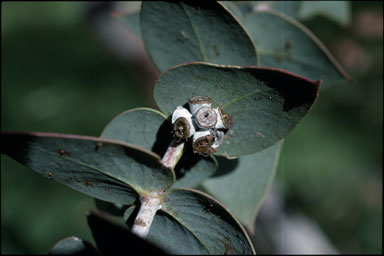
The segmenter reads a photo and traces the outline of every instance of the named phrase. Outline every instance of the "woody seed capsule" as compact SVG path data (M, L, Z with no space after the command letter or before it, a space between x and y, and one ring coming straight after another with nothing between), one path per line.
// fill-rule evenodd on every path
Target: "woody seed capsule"
M217 120L217 115L216 113L211 107L207 106L203 106L196 112L195 117L195 121L197 125L201 128L207 129L215 127Z
M174 126L174 134L177 138L182 139L187 139L189 136L191 127L186 118L182 117L180 117L175 121Z
M194 115L200 108L204 106L211 107L212 101L212 99L206 96L197 96L192 98L191 97L188 102L191 114Z
M205 156L211 155L215 153L216 149L212 147L214 144L215 140L215 136L208 130L204 130L206 131L199 131L194 134L193 139L193 149L194 153L198 153Z
M192 121L192 116L188 110L181 106L178 106L174 112L173 111L172 119L174 134L174 136L180 139L187 139L187 138L192 136L195 132L195 128Z

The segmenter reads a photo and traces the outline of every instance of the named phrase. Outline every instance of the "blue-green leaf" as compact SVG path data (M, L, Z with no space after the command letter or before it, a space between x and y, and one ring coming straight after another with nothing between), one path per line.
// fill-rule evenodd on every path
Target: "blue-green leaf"
M282 145L282 141L269 148L254 154L240 157L234 160L219 158L219 171L212 177L203 182L202 186L207 192L219 200L229 208L239 220L251 230L253 229L256 216L265 194L274 178L279 159L280 152Z
M214 1L199 1L195 2L191 1L152 1L148 2L143 2L141 10L141 26L143 39L147 49L155 64L161 72L170 67L182 63L194 61L204 61L218 64L239 65L257 65L257 54L253 43L248 34L234 16L221 3Z
M269 67L281 68L296 73L314 80L323 80L322 88L330 87L351 81L351 79L341 66L316 36L300 23L285 15L274 11L253 11L244 17L244 24L252 37L257 47L259 55L259 65Z
M57 242L50 251L49 254L52 255L101 255L98 251L89 241L85 240L82 239L75 236L72 236L65 238Z
M216 200L206 194L196 190L190 189L171 189L162 199L163 203L162 207L155 217L146 239L171 254L254 254L254 250L251 242L244 229L241 225L226 207ZM125 220L134 219L134 210L132 207L126 211Z
M1 152L8 155L15 160L48 178L68 186L76 190L99 199L115 203L132 204L137 198L139 194L154 191L167 190L174 182L174 175L173 171L164 167L159 156L142 148L128 143L95 137L63 134L41 133L1 133Z
M233 114L235 121L234 128L227 132L223 143L215 154L230 157L255 153L271 146L281 140L298 124L311 108L318 95L319 83L280 69L266 68L254 66L241 67L231 66L224 66L205 63L191 63L177 66L161 74L155 85L154 96L159 107L166 115L170 115L176 106L183 105L193 96L206 96L211 97L214 105L220 105L226 113Z

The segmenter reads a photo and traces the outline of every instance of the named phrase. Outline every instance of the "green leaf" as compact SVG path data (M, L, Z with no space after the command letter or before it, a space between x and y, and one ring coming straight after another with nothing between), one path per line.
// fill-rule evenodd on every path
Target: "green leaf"
M160 156L164 154L168 146L172 139L171 133L173 129L172 124L166 120L166 116L162 113L156 110L148 108L137 108L125 111L113 118L107 125L101 133L100 137L110 139L122 141L134 144L156 153Z
M1 133L1 140L2 153L6 154L15 160L50 179L66 185L76 190L96 198L113 203L132 204L137 198L139 194L152 191L167 190L174 182L174 175L173 171L165 168L162 164L159 156L142 148L124 142L85 136L63 134L41 133Z
M166 251L171 254L255 254L254 249L244 229L236 219L223 205L213 198L199 191L190 189L173 189L163 197L163 205L160 211L156 215L148 234L147 240L155 244ZM126 212L125 219L129 222L133 222L135 210L131 208Z
M325 17L341 25L346 25L350 23L351 15L351 7L349 1L300 1L300 7L297 16L298 19L303 20L309 19L317 15Z
M282 142L275 144L275 145L255 154L240 157L234 160L228 160L224 158L219 158L219 171L212 177L203 182L202 186L211 195L219 200L229 208L239 220L251 230L253 229L256 216L266 192L269 188L274 178L279 159L280 152L282 147Z
M120 255L125 252L137 252L141 255L145 255L147 254L151 255L166 254L165 252L156 246L147 241L142 239L135 235L129 230L125 227L115 222L111 219L106 216L96 212L92 211L87 214L87 218L88 224L92 232L93 237L96 243L98 248L103 255Z
M161 74L155 85L154 92L154 97L159 107L168 116L177 106L185 104L189 98L196 96L206 96L211 97L214 105L221 105L226 113L233 114L235 121L234 128L227 132L226 137L216 154L231 157L255 153L271 146L286 136L306 114L310 109L318 95L319 82L315 82L284 70L251 66L245 67L223 66L205 63L191 63L177 66Z
M243 13L242 11L235 2L231 1L223 1L219 3L223 4L226 8L227 7L230 12L240 21L241 21L243 17Z
M131 143L152 151L160 155L164 154L173 138L171 132L173 128L172 124L168 121L163 113L149 108L138 108L123 112L110 121L103 131L100 137ZM195 187L215 172L217 168L217 163L213 157L207 158L193 154L191 143L187 143L184 154L175 168L176 182L172 187Z
M100 255L100 254L94 246L89 242L75 236L71 236L66 238L65 238L57 242L50 251L49 254L54 255Z
M300 23L285 15L274 11L255 11L245 16L244 20L244 24L252 37L257 47L259 55L259 65L264 66L281 68L296 73L314 80L323 80L323 87L330 87L345 83L347 81L351 81L351 79L341 66L314 34Z
M143 2L141 12L141 21L142 35L147 49L155 64L161 72L174 65L192 61L204 61L219 64L242 65L257 65L257 54L253 43L249 36L243 27L231 13L221 3L214 1L183 1L179 2L165 1L153 1L149 2Z

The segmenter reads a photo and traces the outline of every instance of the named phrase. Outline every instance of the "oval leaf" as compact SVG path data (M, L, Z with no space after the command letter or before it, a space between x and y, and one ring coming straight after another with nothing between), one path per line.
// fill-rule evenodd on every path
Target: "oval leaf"
M316 36L300 23L285 15L274 11L255 11L245 16L244 20L244 24L253 38L258 50L259 56L259 65L264 66L281 68L296 73L314 80L323 80L323 87L329 87L344 83L352 80L341 66Z
M49 254L54 255L100 255L100 254L94 246L89 242L75 236L71 236L66 238L65 238L57 242L50 251Z
M226 113L232 114L235 119L234 128L226 134L226 138L216 154L227 156L237 156L254 153L269 147L281 140L291 131L310 109L318 95L319 82L315 82L292 73L277 69L251 66L245 67L225 66L203 63L191 63L177 66L163 73L156 82L154 93L155 100L160 108L165 114L170 115L177 106L185 104L189 98L196 96L206 96L211 97L214 105L221 105Z
M160 112L156 110L148 108L137 108L135 109L125 111L118 115L110 121L101 133L100 137L110 139L122 141L134 144L156 153L159 155L163 155L172 139L171 132L173 128L170 122L166 120L166 116Z
M240 221L252 231L254 227L254 222L259 209L265 194L269 188L273 180L278 164L280 153L282 146L282 141L269 148L255 154L240 157L234 160L219 159L219 171L212 177L203 182L202 186L207 192L219 200L229 208Z
M173 129L172 125L161 112L148 108L138 108L123 112L117 116L106 126L101 135L102 138L112 139L131 143L152 151L160 155L164 154L173 137L171 133ZM213 157L206 158L193 154L190 146L188 146L179 162L175 168L176 182L172 187L195 187L215 172L217 168L217 163Z
M95 137L63 134L41 133L1 133L1 140L2 153L6 154L15 160L50 179L66 185L76 190L102 200L115 203L132 204L137 198L138 194L152 191L167 190L174 182L174 175L173 171L165 168L161 163L159 156L142 148L124 142L102 139Z
M163 205L160 211L156 215L148 233L147 240L155 244L166 251L171 254L255 254L254 249L245 231L241 225L236 219L221 203L207 195L199 191L190 189L173 189L163 197ZM131 214L136 212L130 207L125 214L125 219L131 222L135 219Z
M174 65L192 61L204 61L219 64L244 65L257 65L257 59L256 51L253 43L249 36L243 27L231 13L221 4L215 1L181 1L179 2L165 1L142 2L141 17L141 21L142 35L147 49L155 64L161 72Z

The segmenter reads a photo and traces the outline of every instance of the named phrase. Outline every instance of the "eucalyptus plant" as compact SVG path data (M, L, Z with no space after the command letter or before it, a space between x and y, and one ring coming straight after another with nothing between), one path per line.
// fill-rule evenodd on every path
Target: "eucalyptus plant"
M87 218L96 242L96 246L77 237L69 237L58 242L51 250L51 254L100 253L116 252L128 244L143 251L174 254L255 254L254 249L245 228L251 231L263 197L273 179L284 139L311 109L319 94L319 87L331 87L351 79L316 37L290 14L283 14L283 9L260 8L227 2L203 1L157 2L143 2L137 12L126 14L115 14L116 19L142 39L153 62L161 73L154 86L153 96L159 109L138 108L125 111L111 120L98 137L38 132L2 132L1 152L44 176L95 198L99 212L91 212ZM205 126L200 123L196 106L189 104L195 98L209 99L208 110L200 115L210 124ZM115 225L105 213L124 218L127 227ZM200 147L207 146L210 150L198 151L195 144L202 135Z

